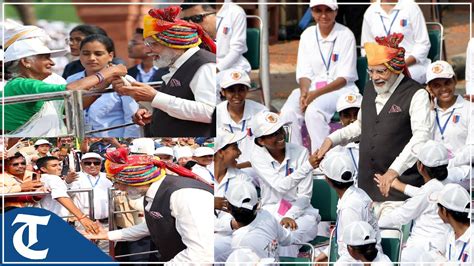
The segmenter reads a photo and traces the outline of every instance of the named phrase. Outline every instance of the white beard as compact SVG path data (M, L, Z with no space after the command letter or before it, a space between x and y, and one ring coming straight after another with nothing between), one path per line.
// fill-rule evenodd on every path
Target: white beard
M377 94L378 95L387 93L393 85L397 79L398 77L398 75L393 75L388 79L383 86L377 86L374 79L372 81L374 85L375 90Z
M166 49L159 55L159 59L157 60L153 60L153 65L158 68L163 68L171 66L175 61L176 57L176 56L171 49Z

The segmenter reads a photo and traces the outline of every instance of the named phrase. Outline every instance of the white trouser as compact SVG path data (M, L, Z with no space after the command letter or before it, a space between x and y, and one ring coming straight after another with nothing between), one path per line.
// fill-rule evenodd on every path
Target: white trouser
M218 262L225 262L232 251L231 248L232 235L227 235L215 233L214 236L214 253L215 261Z
M401 262L414 262L419 261L420 255L435 250L440 253L444 254L446 246L446 239L438 238L434 238L414 237L410 237L407 241L405 246L402 251L401 256Z
M306 214L300 217L295 220L297 224L297 229L294 231L292 231L293 237L295 240L295 242L305 243L310 241L314 239L317 235L318 225L319 219L313 215ZM301 245L291 245L289 246L279 246L279 256L297 257Z
M311 140L311 147L312 151L318 150L325 138L329 135L330 131L329 123L336 110L336 104L339 97L343 94L354 90L350 87L344 87L334 92L325 94L315 99L307 108L304 114L301 112L299 104L300 93L300 89L293 90L281 110L281 116L283 121L288 122L292 122L291 127L291 142L302 145L301 129L304 120Z
M380 220L380 218L390 213L395 209L403 205L404 201L387 201L383 202L373 202L373 207L376 218ZM381 232L381 237L395 238L399 238L399 234L395 231L392 230L388 231L389 230Z

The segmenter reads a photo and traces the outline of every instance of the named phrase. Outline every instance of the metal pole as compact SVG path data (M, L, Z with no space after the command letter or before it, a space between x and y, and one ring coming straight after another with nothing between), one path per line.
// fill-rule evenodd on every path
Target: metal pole
M270 83L269 60L269 51L268 46L269 46L268 13L268 8L265 0L259 0L259 16L261 17L263 25L263 30L262 39L260 43L262 47L261 52L262 50L261 59L261 67L260 71L261 75L262 87L264 95L265 105L270 109L271 98L270 87Z
M75 90L77 91L72 91L72 113L74 121L75 130L75 134L77 138L82 139L85 137L85 133L83 112L82 95L82 91L80 90Z
M88 192L89 208L89 216L92 221L95 217L94 202L94 196L93 189L92 189Z
M109 231L114 230L115 228L114 222L115 220L115 216L114 211L115 213L114 196L114 190L116 190L112 187L108 189L109 214L108 213L109 221ZM115 256L114 241L109 241L109 254L113 259Z

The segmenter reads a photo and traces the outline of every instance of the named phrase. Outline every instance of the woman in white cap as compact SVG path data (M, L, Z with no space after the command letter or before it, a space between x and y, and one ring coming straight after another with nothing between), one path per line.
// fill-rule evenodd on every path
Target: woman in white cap
M434 193L430 196L430 200L435 200L438 206L438 213L443 222L449 224L452 229L448 233L448 238L445 256L450 262L472 262L473 248L474 246L470 243L472 232L470 226L471 218L471 211L470 206L471 202L471 198L468 192L464 188L457 184L447 184L441 191Z
M382 254L380 231L377 223L377 219L372 208L373 202L364 190L354 186L354 182L356 173L356 169L349 155L344 152L329 152L320 163L320 168L329 184L336 192L339 198L337 206L337 217L334 237L338 245L339 262L354 262L354 259L350 256L346 247L346 239L343 233L351 222L358 221L363 221L369 223L373 229L376 241L374 247ZM327 262L330 250L328 246L315 260L319 262Z
M117 92L107 93L102 95L84 111L84 119L86 130L97 130L109 127L132 123L132 117L138 109L138 104L134 99L129 96L120 96ZM80 44L80 61L85 70L72 75L67 78L68 83L83 79L89 76L94 76L101 71L109 67L112 61L115 57L115 47L112 39L104 35L98 34L93 34L82 40ZM124 127L91 134L89 135L93 137L140 137L140 129L138 125L132 125ZM133 77L126 75L127 80L134 81Z
M443 143L449 152L450 163L449 167L460 166L465 169L465 177L469 175L468 173L471 168L469 160L469 150L473 148L474 140L470 140L469 134L474 133L474 127L472 121L474 114L474 104L466 100L460 95L455 94L457 80L452 67L447 61L437 61L429 65L426 72L427 88L432 96L435 98L433 111L434 123L432 129L432 139L439 142ZM469 178L466 178L466 183L469 183Z
M309 4L312 16L317 25L307 28L301 35L298 51L298 58L296 72L296 78L300 89L294 89L281 110L282 119L287 122L292 122L291 139L292 143L302 144L301 127L305 121L311 140L311 151L314 151L320 147L324 139L330 132L329 123L336 109L336 102L340 95L350 91L359 91L354 82L358 79L356 63L357 58L355 37L349 28L336 22L338 7L336 0L311 0Z
M368 223L364 221L354 221L345 228L343 232L344 244L347 245L347 250L351 257L357 261L362 263L351 263L350 265L354 266L359 265L371 265L371 263L377 263L377 265L393 265L388 257L377 249L376 245L377 243L377 231ZM338 260L335 265L340 265Z
M447 166L448 164L448 150L441 143L430 140L420 148L418 155L417 169L422 176L425 184L419 188L404 183L397 179L394 180L391 187L411 197L403 203L400 207L396 208L386 215L381 217L379 221L379 226L384 227L396 227L410 223L413 219L413 224L410 235L406 243L406 247L402 250L401 259L402 262L411 262L416 261L421 251L428 251L431 249L436 249L444 254L446 242L445 233L448 229L438 215L438 209L436 204L428 202L428 196L436 191L440 191L444 186L442 182L447 178L448 174ZM374 180L378 183L378 178Z
M283 126L286 125L277 114L270 112L263 112L256 115L253 130L256 146L252 154L252 167L257 174L261 190L262 207L270 212L284 227L294 230L295 237L301 242L307 242L315 238L317 234L317 228L320 218L318 210L312 207L310 203L313 187L312 170L317 167L316 153L310 156L304 147L290 143L285 143L285 132ZM298 253L298 246L288 246L280 249L280 256L287 256L296 257Z
M236 222L228 212L228 203L225 197L227 192L235 183L244 181L251 182L251 178L237 168L237 159L241 154L237 144L245 137L245 134L240 132L232 133L218 128L216 140L215 141L214 166L214 173L215 177L214 186L214 205L215 213L214 236L215 262L225 262L230 253L231 240L231 236Z
M239 168L247 168L251 167L250 162L250 156L254 146L252 132L252 124L253 118L257 113L268 110L264 105L248 99L246 97L251 85L251 81L249 76L245 71L233 69L229 69L220 73L219 75L221 79L220 82L221 94L227 99L218 105L217 106L217 119L216 126L234 133L242 132L248 136L239 143L239 148L243 154L238 158Z
M66 50L51 50L44 44L44 39L48 37L43 30L35 26L20 26L5 30L5 71L9 73L9 78L4 88L4 97L71 90L90 89L94 87L99 90L107 87L108 81L115 76L124 76L128 71L123 65L115 66L103 70L96 75L70 84L49 84L43 81L52 74L52 67L54 63L50 58L64 54ZM5 105L5 118L3 132L11 135L34 136L54 136L65 134L66 129L62 119L63 101L40 101ZM85 109L94 101L96 97L84 97L83 103Z

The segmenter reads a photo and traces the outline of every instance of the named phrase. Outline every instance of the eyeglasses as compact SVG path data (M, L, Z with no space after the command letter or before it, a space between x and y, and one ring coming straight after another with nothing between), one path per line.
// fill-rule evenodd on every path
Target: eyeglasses
M380 76L385 76L388 72L389 69L387 68L383 69L367 69L367 73L371 76L375 75L374 74L374 73Z
M160 44L159 43L155 41L154 43L153 41L151 42L148 40L144 40L144 45L151 49L155 48L156 47Z
M75 38L66 38L65 41L67 45L69 45L73 43L79 44L83 39L84 38L77 37Z
M14 167L16 167L20 165L26 165L26 162L24 161L22 162L10 164Z
M88 162L83 162L84 165L89 166L93 165L96 166L100 166L101 164L101 162L97 161L86 161Z
M208 13L205 13L191 16L187 17L183 17L182 20L189 21L196 23L200 23L203 22L204 18L209 15L216 14L216 12L212 12Z

